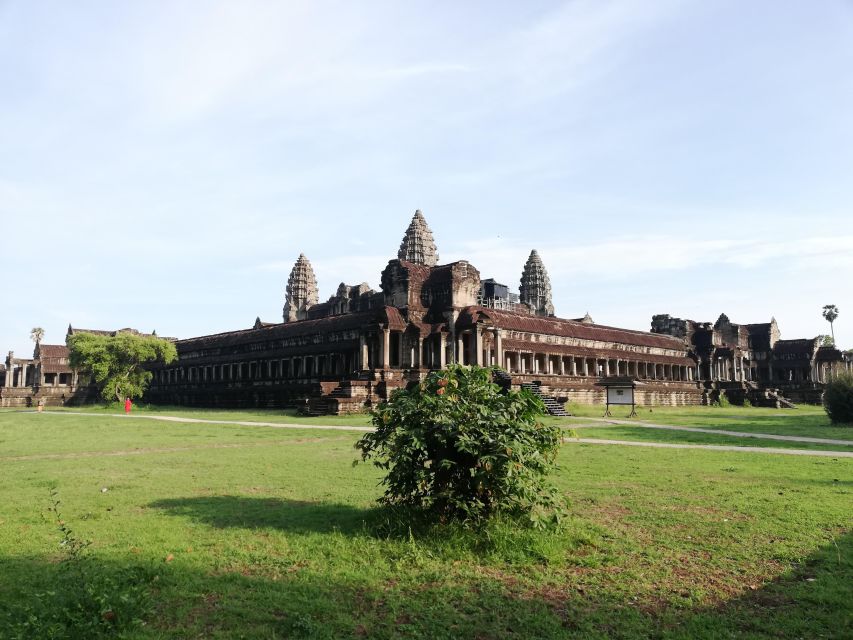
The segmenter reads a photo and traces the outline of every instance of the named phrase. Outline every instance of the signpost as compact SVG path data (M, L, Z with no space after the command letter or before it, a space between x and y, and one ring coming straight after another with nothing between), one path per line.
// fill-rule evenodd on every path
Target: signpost
M606 406L605 417L613 417L609 406L631 406L631 411L627 417L636 417L635 390L637 386L642 384L631 377L623 376L603 378L595 385L604 387L606 395Z

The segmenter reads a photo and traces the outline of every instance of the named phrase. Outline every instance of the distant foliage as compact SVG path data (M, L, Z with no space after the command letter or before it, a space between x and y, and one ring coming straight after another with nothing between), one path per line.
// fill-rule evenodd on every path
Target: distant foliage
M842 373L835 376L826 386L823 398L823 403L827 414L832 422L853 425L853 374L849 373Z
M173 342L152 336L141 336L128 333L119 333L114 336L106 336L87 333L79 333L68 337L71 365L92 375L101 390L102 397L108 402L115 401L121 402L125 397L136 398L141 397L150 382L152 373L143 367L147 364L158 362L168 365L178 357Z
M414 508L443 522L453 519L469 522L481 521L498 512L529 517L534 526L544 526L561 515L559 493L545 482L545 477L554 470L562 434L559 427L543 425L539 420L545 413L541 401L527 391L503 393L492 381L492 372L488 368L455 366L429 374L426 380L411 389L395 391L389 401L381 403L373 413L372 422L376 430L356 442L364 460L372 459L375 465L388 472L383 481L385 492L380 502L390 505Z

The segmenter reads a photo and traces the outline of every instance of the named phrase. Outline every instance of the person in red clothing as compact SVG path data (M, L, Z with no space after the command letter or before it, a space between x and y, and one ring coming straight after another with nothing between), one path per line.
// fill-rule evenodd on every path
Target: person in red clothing
M128 397L127 396L125 403L125 413L128 414L131 412L132 404L132 400Z

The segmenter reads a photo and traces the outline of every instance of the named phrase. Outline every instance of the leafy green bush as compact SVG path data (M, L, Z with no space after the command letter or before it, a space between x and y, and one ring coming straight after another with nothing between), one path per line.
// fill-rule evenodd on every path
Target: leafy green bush
M454 519L470 522L481 521L496 513L527 516L535 526L543 526L561 515L560 496L556 490L545 483L545 476L556 468L555 459L561 440L561 429L556 426L545 426L538 420L545 413L541 400L528 392L504 392L493 382L490 368L454 366L429 374L425 381L409 389L395 391L389 400L380 404L373 413L374 432L367 434L356 443L363 460L372 459L375 465L387 471L384 481L385 491L380 503L411 508L443 522Z
M842 373L835 376L826 386L823 397L823 402L825 410L830 419L834 423L844 423L853 425L853 374L849 373Z

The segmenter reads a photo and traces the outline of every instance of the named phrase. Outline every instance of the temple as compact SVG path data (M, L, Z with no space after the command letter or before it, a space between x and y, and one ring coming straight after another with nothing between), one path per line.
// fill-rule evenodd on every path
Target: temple
M687 405L712 403L725 394L732 402L781 407L796 402L819 402L825 381L841 369L851 369L850 359L833 347L822 345L820 339L783 340L775 320L761 324L734 325L724 314L714 324L654 315L650 333L596 324L589 314L575 319L556 318L550 279L542 257L533 249L522 269L518 293L493 278L482 279L479 270L465 260L440 265L435 239L421 211L416 211L403 237L396 259L391 259L381 273L379 292L364 284L340 284L329 299L321 303L314 270L307 256L300 254L286 283L282 322L254 321L251 328L175 341L179 358L172 365L154 368L148 402L213 407L298 407L310 415L358 413L449 363L500 367L499 381L506 386L525 387L543 397L552 412L559 413L564 402L603 403L603 380L625 378L637 381L637 401L644 405ZM26 365L9 355L0 399L5 407L7 390L22 384L36 390L66 384L73 399L77 394L76 379L65 363L48 364L36 345L38 365Z

